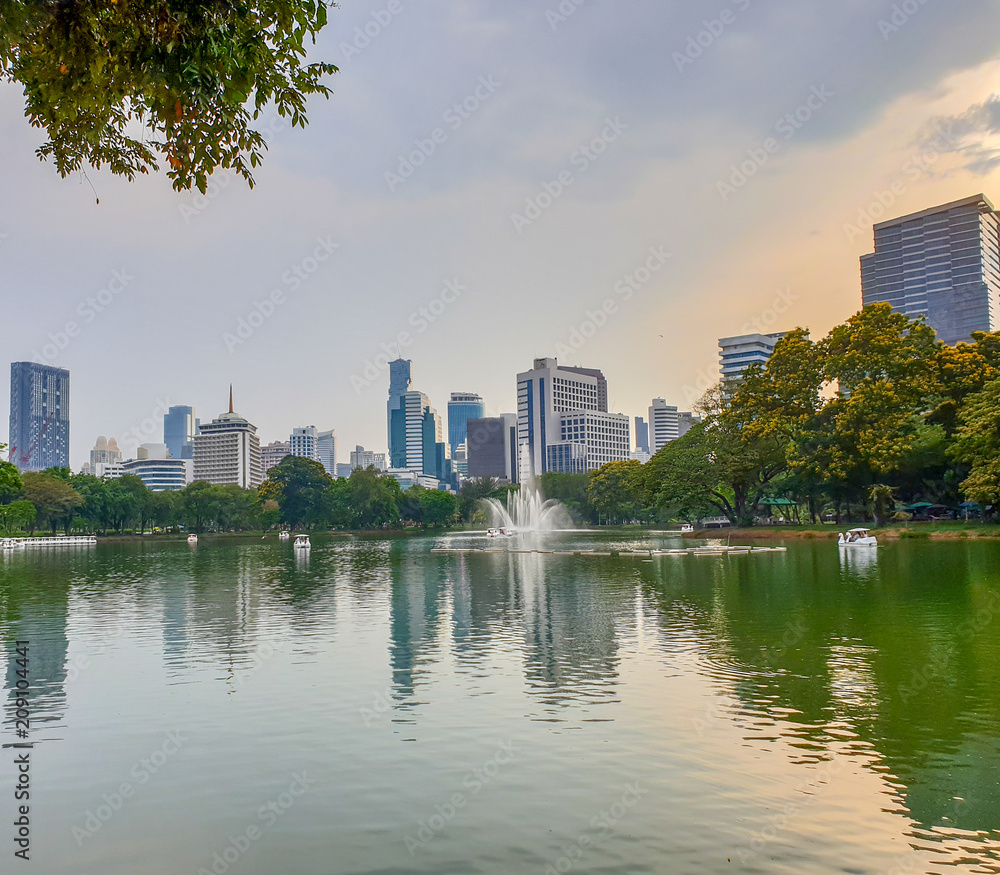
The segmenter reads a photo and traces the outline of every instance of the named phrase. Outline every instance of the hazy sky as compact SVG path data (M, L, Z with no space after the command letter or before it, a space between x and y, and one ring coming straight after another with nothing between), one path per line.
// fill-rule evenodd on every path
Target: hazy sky
M804 325L817 337L861 307L858 256L871 249L871 203L887 218L979 192L1000 198L1000 70L1000 5L992 0L839 1L753 0L685 4L648 0L444 0L343 2L315 54L340 65L331 100L312 99L307 130L276 127L254 191L234 179L207 199L173 192L164 176L129 183L90 171L101 204L81 177L63 180L32 154L41 139L26 123L19 91L0 87L2 363L39 357L72 370L71 463L78 469L99 434L117 437L128 454L138 440L161 440L162 404L191 404L204 421L227 409L229 382L235 383L236 409L257 425L263 442L285 438L295 425L337 429L341 462L355 443L385 451L387 374L377 356L403 339L416 382L444 416L451 391L479 391L492 412L515 410L516 374L545 354L605 371L613 411L642 416L654 395L686 407L717 374L717 338L761 326L773 331ZM64 349L44 348L72 321L81 328ZM0 441L7 437L7 379L0 398ZM611 298L617 311L591 317Z

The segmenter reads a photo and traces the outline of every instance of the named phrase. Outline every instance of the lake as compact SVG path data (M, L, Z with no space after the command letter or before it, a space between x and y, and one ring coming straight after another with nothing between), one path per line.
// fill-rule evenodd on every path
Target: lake
M726 557L431 553L433 547L485 547L485 539L467 535L387 538L315 537L307 559L274 538L104 543L92 548L26 551L0 556L0 626L6 660L0 810L0 850L14 872L16 759L30 754L30 871L36 875L130 875L324 873L819 873L1000 872L1000 542L910 540L844 556L832 542L791 542L788 552ZM540 548L604 550L682 546L666 533L584 532L545 536ZM28 641L31 724L26 740L16 736L17 642Z

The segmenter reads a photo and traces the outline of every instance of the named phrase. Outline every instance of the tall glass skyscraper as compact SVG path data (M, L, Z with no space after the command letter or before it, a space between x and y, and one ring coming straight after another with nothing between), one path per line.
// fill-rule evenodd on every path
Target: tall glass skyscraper
M200 425L199 420L195 418L194 408L189 406L172 406L164 416L164 441L173 459L188 459L193 458L193 442Z
M982 193L973 196L874 225L875 252L861 257L862 295L864 306L883 301L912 319L923 315L942 341L950 345L969 340L973 331L994 331L1000 329L1000 220L991 202Z
M50 467L69 467L69 422L70 386L68 370L30 362L16 362L11 364L11 379L9 441L10 460L22 471L40 471Z
M452 393L448 408L448 440L452 456L454 457L460 445L465 444L467 440L467 431L469 419L479 419L485 417L485 405L482 397L474 393Z
M412 362L401 358L389 363L390 377L389 394L387 410L388 444L390 460L390 467L399 469L406 468L406 432L405 413L403 409L403 396L409 391L412 384Z

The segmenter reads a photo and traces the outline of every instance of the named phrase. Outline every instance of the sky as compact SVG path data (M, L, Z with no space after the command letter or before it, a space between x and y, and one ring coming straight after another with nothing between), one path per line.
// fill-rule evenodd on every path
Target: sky
M138 443L162 440L162 414L168 405L191 404L204 422L226 410L232 382L236 410L256 425L263 443L286 439L293 427L336 428L342 463L356 444L386 450L387 358L412 358L415 388L427 394L444 419L450 392L479 392L491 414L516 410L516 375L542 356L605 371L612 412L643 416L654 396L687 410L718 375L718 338L753 331L807 327L817 339L860 308L859 256L872 250L872 223L982 192L1000 204L1000 4L991 0L840 0L734 0L709 3L591 0L343 0L312 53L339 66L331 99L310 99L308 129L291 129L271 112L261 120L270 146L252 191L240 180L218 177L206 197L173 191L164 175L128 182L98 171L63 179L33 154L43 137L25 122L20 91L0 85L0 347L7 361L38 360L71 370L71 466L80 468L99 434L116 437L129 457ZM0 409L8 410L8 385L1 380Z

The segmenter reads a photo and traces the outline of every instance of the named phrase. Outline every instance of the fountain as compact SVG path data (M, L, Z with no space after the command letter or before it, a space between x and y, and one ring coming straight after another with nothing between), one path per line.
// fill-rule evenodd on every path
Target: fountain
M519 464L520 490L508 494L506 506L496 499L485 499L492 513L494 524L509 531L513 529L519 532L547 532L564 530L572 527L572 521L563 504L555 499L545 500L540 492L534 476L528 444L521 444L519 451Z

